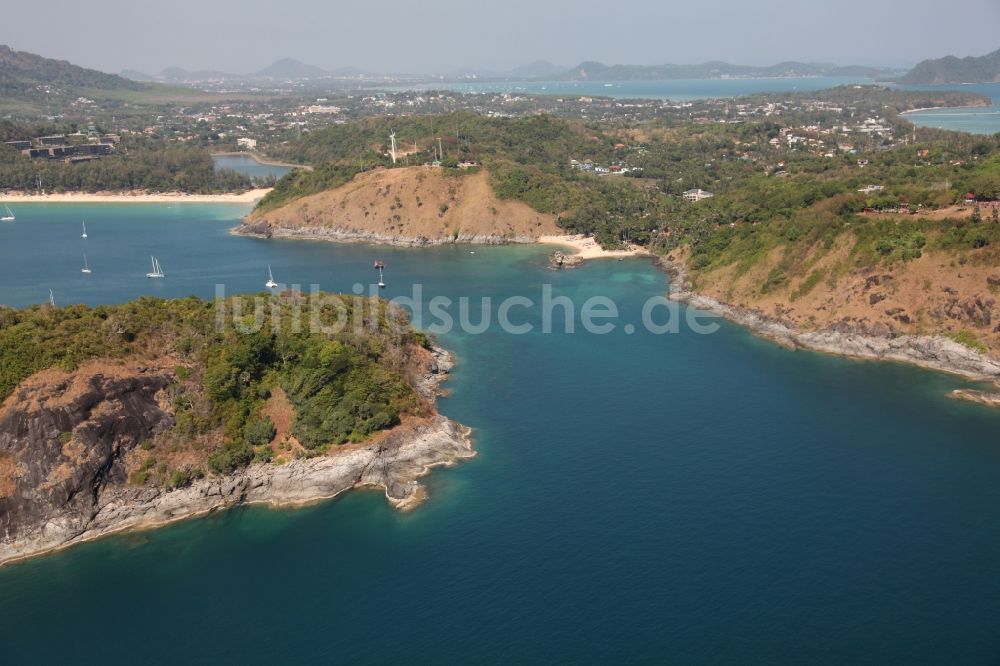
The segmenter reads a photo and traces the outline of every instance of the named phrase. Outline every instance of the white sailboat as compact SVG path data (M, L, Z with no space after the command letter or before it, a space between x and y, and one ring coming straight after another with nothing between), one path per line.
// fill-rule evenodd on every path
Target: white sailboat
M265 285L269 289L274 289L279 285L274 280L270 265L268 265L268 272L269 276L268 280Z
M379 277L378 288L386 288L383 277L384 262L380 260L375 262L374 266L379 272Z
M82 223L83 227L82 238L86 239L88 238L88 234L86 229L85 222Z
M151 257L152 267L152 271L149 273L147 273L147 278L165 278L165 274L164 274L160 265L156 257Z
M8 206L4 204L4 211L2 215L0 215L0 221L13 221L16 219L14 214Z
M54 294L52 289L49 289L49 303L51 307L55 307L56 306L54 298Z
M87 274L91 274L92 272L89 266L86 255L84 255L84 266L81 270L82 273Z

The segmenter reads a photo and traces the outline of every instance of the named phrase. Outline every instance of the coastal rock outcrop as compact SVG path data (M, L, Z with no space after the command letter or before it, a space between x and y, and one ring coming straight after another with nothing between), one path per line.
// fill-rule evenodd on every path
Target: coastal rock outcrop
M956 389L950 394L954 398L964 400L992 407L1000 407L1000 392L969 389Z
M171 381L166 375L134 372L118 366L66 375L57 371L44 372L23 385L6 401L0 416L0 455L7 463L1 466L4 477L0 482L0 544L20 542L36 525L51 533L80 531L98 511L101 496L107 488L126 482L124 456L157 431L173 424L173 417L160 403L158 394Z
M417 480L435 466L450 465L474 455L469 429L439 414L405 418L402 424L363 443L343 445L329 454L294 459L284 464L256 463L228 475L196 479L178 488L128 484L125 456L158 431L173 425L173 415L163 392L174 379L164 371L124 364L93 362L72 373L47 369L25 382L6 400L0 413L0 564L128 529L146 528L244 503L297 504L329 498L356 487L382 487L391 504L404 510L418 504L425 494ZM431 352L423 374L413 385L428 401L436 397L453 364L450 354L436 347Z
M704 311L716 314L757 334L790 348L801 348L850 357L904 362L931 369L954 373L977 380L1000 380L1000 362L978 351L944 336L899 334L886 325L874 326L862 321L843 319L819 330L802 330L779 318L769 316L758 310L737 307L691 291L683 266L663 258L660 265L674 278L670 298Z
M549 267L553 269L571 268L579 266L583 263L583 258L575 254L566 254L560 251L555 251L549 258Z

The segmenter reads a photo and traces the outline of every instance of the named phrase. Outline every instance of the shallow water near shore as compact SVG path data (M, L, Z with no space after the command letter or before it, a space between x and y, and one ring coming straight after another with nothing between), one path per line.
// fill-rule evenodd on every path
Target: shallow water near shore
M919 126L978 134L990 135L1000 132L1000 83L983 83L981 84L961 84L914 86L904 86L905 90L928 91L956 91L986 96L992 100L992 106L978 107L930 109L903 115L907 120Z
M391 510L380 492L364 491L300 509L241 508L144 532L120 535L0 569L0 639L6 664L74 662L85 654L104 663L173 663L179 660L254 663L417 660L485 662L615 661L877 663L992 663L1000 657L1000 412L946 398L962 380L897 364L853 361L780 348L726 323L713 335L633 333L587 334L504 334L495 324L482 336L453 332L439 338L459 359L440 411L473 428L478 457L428 477L429 500L410 514ZM246 206L65 206L19 205L17 223L0 227L0 303L21 306L46 300L51 287L59 304L118 302L142 295L212 297L218 281L231 293L262 290L269 262L278 280L348 292L355 282L371 283L373 259L386 261L387 296L405 295L419 281L427 296L539 296L544 282L579 304L591 295L608 295L631 323L647 298L664 293L668 279L647 260L599 261L561 272L546 270L547 247L446 247L411 249L232 237L227 233ZM158 255L168 279L145 280L149 253ZM511 318L538 324L536 311L517 310ZM94 274L78 273L84 243ZM80 218L86 219L90 239L79 239Z

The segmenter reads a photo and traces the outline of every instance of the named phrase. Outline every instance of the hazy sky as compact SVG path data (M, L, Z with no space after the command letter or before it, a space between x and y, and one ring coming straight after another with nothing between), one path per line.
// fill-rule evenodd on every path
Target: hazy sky
M352 65L376 71L437 72L463 67L507 68L539 59L571 66L583 60L635 64L694 63L718 59L740 64L769 64L788 59L907 67L926 57L980 55L1000 48L1000 0L908 0L901 2L882 0L542 0L358 0L350 3L337 0L171 0L146 5L140 0L4 2L0 43L114 73L126 68L154 73L167 66L249 73L285 56L328 68Z

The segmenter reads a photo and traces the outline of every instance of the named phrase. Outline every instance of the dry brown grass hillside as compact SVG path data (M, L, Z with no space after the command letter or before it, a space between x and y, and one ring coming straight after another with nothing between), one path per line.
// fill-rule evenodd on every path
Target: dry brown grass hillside
M879 335L901 333L949 335L971 346L987 349L995 355L1000 351L1000 255L991 247L956 254L940 251L928 251L915 260L859 269L851 259L854 237L848 234L840 237L834 247L827 250L815 248L805 262L806 267L777 288L764 289L768 276L782 260L784 248L778 247L744 273L735 265L695 273L692 285L697 292L736 306L754 309L792 324L801 330L818 330L843 322ZM679 260L686 261L685 253L680 253Z
M449 173L433 166L375 170L362 174L343 186L293 201L277 209L252 215L240 230L249 233L284 235L316 235L348 239L405 242L469 242L532 241L540 236L560 233L553 215L541 214L521 202L501 200L494 194L485 171L473 173Z

